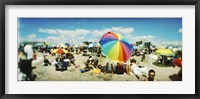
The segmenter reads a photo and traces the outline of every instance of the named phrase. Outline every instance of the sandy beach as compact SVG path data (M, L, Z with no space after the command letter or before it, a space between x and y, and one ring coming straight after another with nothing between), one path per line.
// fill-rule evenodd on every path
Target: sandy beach
M32 66L36 68L33 69L33 73L36 74L37 77L36 77L35 81L142 81L146 78L144 76L140 75L140 79L137 78L133 73L130 75L128 75L125 73L121 75L117 74L113 74L105 73L95 74L90 71L82 73L81 74L80 69L85 67L84 63L88 58L88 56L82 56L82 54L77 55L75 54L74 53L75 60L76 58L75 64L81 66L76 68L73 64L69 68L68 66L68 70L63 71L63 72L55 70L55 65L53 65L43 66L43 57L42 53L36 53L37 55L37 59L32 61ZM138 56L134 56L135 59L139 61L139 65L144 66L148 70L152 69L156 71L156 78L160 80L158 81L174 81L172 80L179 81L180 79L181 78L177 78L176 73L177 75L180 70L180 68L176 66L175 67L171 66L165 67L159 67L152 64L152 60L148 58L146 58L144 62L141 62L140 60L141 56L137 57ZM111 60L102 57L100 58L99 59L99 63L103 65L104 65ZM48 55L47 58L50 62L54 60L56 56ZM129 63L129 62L130 61L126 62Z

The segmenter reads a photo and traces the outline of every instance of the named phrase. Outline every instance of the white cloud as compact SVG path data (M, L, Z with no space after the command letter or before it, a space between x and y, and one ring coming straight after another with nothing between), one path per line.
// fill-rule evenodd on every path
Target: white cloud
M38 38L36 34L31 34L24 38L21 38L20 35L18 36L20 39L20 41L24 40L29 41L39 41L43 42L45 41L55 43L65 43L67 42L75 44L79 44L83 42L84 41L89 41L98 42L102 36L104 34L108 32L115 32L120 34L126 38L127 38L130 43L134 43L137 41L141 40L145 42L152 42L152 44L157 45L169 45L178 46L182 46L182 42L180 41L166 41L160 40L154 36L150 35L146 35L138 36L133 35L134 29L130 27L114 27L110 28L106 28L101 30L95 30L77 29L73 30L63 29L47 29L41 28L37 31L50 34L57 34L55 35L51 35L44 38Z
M39 32L51 34L58 34L58 33L57 29L45 29L41 28L40 27Z
M132 38L136 41L141 41L139 40L146 41L146 42L153 41L155 38L155 36L149 35L146 35L142 36L136 36Z
M43 33L54 34L58 34L55 36L50 36L43 39L45 39L52 42L52 41L57 42L69 42L80 43L80 41L99 41L103 34L107 33L108 32L114 32L124 35L128 35L132 33L133 33L134 29L130 27L113 27L111 28L107 28L100 30L94 30L78 29L73 30L65 29L51 29L39 28L39 30L38 31Z
M148 35L146 36L136 36L135 39L140 40L151 39L156 38L154 36Z
M164 41L159 43L162 43L160 44L167 45L178 46L182 46L182 41Z
M46 38L38 38L36 34L31 34L29 35L25 36L27 37L20 37L20 35L18 35L18 42L20 43L26 41L37 41L35 42L39 41L37 42L43 42L47 41Z
M182 41L174 40L176 41L171 41L159 40L161 39L154 37L156 36L146 35L140 36L126 35L129 37L127 38L131 43L135 43L136 41L140 41L141 40L145 42L150 42L154 45L159 46L163 45L168 46L168 45L175 46L182 46Z
M38 36L35 34L29 34L31 35L27 35L27 39L34 39Z
M181 28L177 31L180 33L182 33L182 28Z
M123 34L129 34L135 31L134 30L132 27L123 28L125 27L114 27L111 29L115 32L117 32Z
M45 41L55 43L65 43L67 42L75 44L79 44L83 42L84 41L89 41L98 42L102 36L104 34L108 32L115 32L120 34L126 38L130 43L134 43L137 41L141 40L145 42L152 42L152 44L157 45L167 45L182 46L182 42L180 41L169 41L159 40L161 39L154 37L156 36L149 35L135 36L133 32L134 32L134 29L129 27L114 27L110 28L106 28L101 30L95 30L77 29L73 30L63 29L47 29L41 28L37 31L50 34L57 34L55 35L50 35L46 37L42 38L38 38L36 34L31 34L24 38L21 38L20 35L18 36L21 42L22 41L39 41L43 42Z

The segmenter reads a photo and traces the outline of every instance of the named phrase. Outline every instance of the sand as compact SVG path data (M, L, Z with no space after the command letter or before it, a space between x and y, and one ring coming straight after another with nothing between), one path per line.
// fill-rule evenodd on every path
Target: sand
M89 71L89 72L80 73L80 69L85 67L84 62L89 58L86 56L82 56L81 54L77 55L74 55L74 56L76 60L76 65L80 65L81 66L77 68L73 65L67 68L69 69L64 71L63 72L55 70L55 65L43 66L43 58L42 53L37 53L37 59L32 61L32 66L37 68L33 69L33 73L37 75L36 79L34 80L39 81L142 81L146 78L144 76L140 75L140 79L137 78L133 73L130 75L128 75L125 73L121 75L116 74L112 74L106 73L107 74L102 73L98 74L95 74ZM135 59L139 61L139 65L145 66L147 69L147 71L151 69L154 69L156 72L156 78L160 80L161 81L171 81L173 80L169 77L178 73L180 69L179 67L160 67L153 65L150 59L146 58L144 62L141 62L140 59L142 57L134 57ZM105 62L109 62L109 59L103 58L104 57L100 58L99 59L101 64L104 65L107 63ZM48 60L53 61L55 58L55 56L48 55L47 58ZM178 80L177 78L176 80Z

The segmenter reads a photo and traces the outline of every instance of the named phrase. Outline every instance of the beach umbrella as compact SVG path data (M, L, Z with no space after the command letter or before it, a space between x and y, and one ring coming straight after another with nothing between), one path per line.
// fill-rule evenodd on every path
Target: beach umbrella
M70 46L70 44L69 43L65 43L65 46Z
M165 56L173 56L174 54L171 50L162 48L160 50L159 48L156 52L157 54Z
M102 55L103 55L112 60L122 62L126 62L131 56L133 50L132 49L132 44L131 44L127 41L128 40L124 38L120 35L113 32L109 32L105 34L104 34L99 42L101 45Z
M97 43L97 47L101 47L100 43Z
M58 53L59 54L68 53L68 51L60 48L58 49L56 49L50 52L55 54Z
M180 67L182 66L182 58L178 58L176 59L172 62L172 63L177 66Z
M88 45L92 43L93 42L85 41L83 42L81 43L83 43L88 46Z
M69 48L68 46L64 46L64 49Z
M88 48L94 47L94 45L92 43L88 45Z
M88 48L95 47L98 45L96 44L98 43L94 42L90 44L89 43Z
M45 45L49 45L51 43L47 42L44 42Z
M56 45L52 43L51 43L47 46L51 47L55 47Z
M43 46L45 44L43 43L39 42L41 43L37 43L33 46L38 47Z
M78 47L84 47L88 46L84 43L82 43L78 45L80 46Z
M172 46L168 46L165 48L172 50L174 48Z

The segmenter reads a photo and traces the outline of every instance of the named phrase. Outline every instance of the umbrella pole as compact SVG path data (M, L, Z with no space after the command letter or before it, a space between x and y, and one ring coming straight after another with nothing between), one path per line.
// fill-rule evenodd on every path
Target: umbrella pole
M162 54L162 62L164 65L164 58Z

